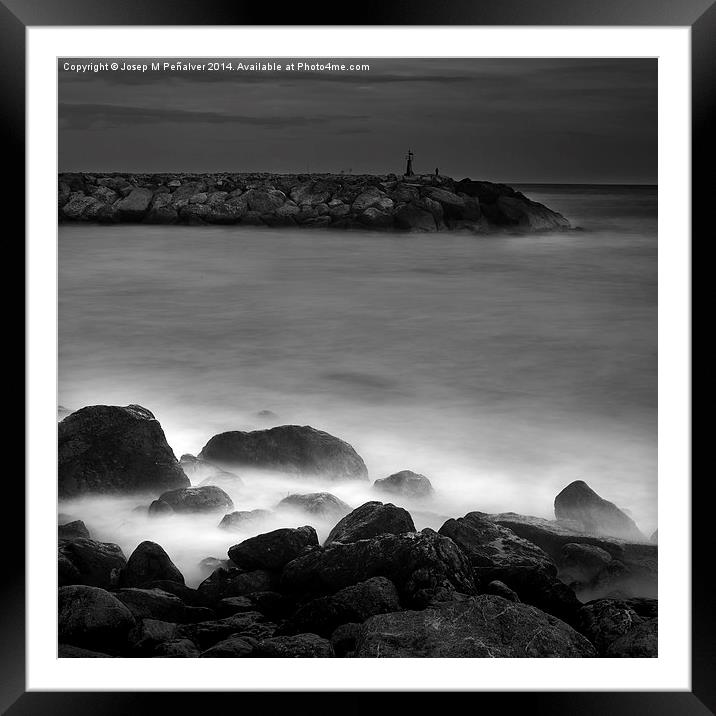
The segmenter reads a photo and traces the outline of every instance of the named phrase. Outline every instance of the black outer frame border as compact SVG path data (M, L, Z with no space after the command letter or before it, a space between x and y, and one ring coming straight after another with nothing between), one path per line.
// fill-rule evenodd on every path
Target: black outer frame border
M692 26L692 147L692 236L701 230L705 241L714 223L707 214L713 199L713 132L716 104L716 4L711 0L553 0L452 0L449 5L423 0L363 0L359 19L371 22L346 23L338 3L312 2L309 13L303 4L281 8L281 25L458 25ZM211 4L188 0L63 0L0 0L0 126L3 130L5 165L1 181L8 184L5 195L16 197L18 184L25 179L25 30L26 26L140 25L275 25L275 9L241 1L214 0ZM284 707L292 713L363 713L377 697L386 706L405 707L405 693L321 693L319 708L313 693L253 693L25 692L25 566L22 551L5 549L0 600L0 710L12 716L50 713L60 716L64 714L153 715L176 704L183 708L206 708L208 698L215 709L220 698L231 708L244 708L254 700L270 698L272 708ZM531 716L649 714L656 716L716 714L716 615L708 582L708 566L713 564L712 493L708 476L692 481L692 564L703 566L692 571L692 692L482 692L473 696L481 706L510 707L528 712ZM5 504L16 506L20 526L24 527L24 484L14 480L4 482ZM447 693L422 693L416 700L425 711L444 708ZM24 236L24 215L19 217Z

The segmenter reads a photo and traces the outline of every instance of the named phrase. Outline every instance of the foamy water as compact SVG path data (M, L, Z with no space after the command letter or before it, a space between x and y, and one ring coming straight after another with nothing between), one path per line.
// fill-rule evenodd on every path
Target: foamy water
M606 498L629 510L647 536L656 527L657 289L656 189L525 187L525 193L564 213L585 232L536 236L402 235L238 227L61 226L59 236L59 403L75 409L84 405L138 403L155 412L175 453L198 453L212 435L225 430L268 427L257 411L271 410L279 416L277 423L308 424L344 438L364 457L372 480L406 468L428 475L436 489L434 500L411 506L417 525L439 527L444 516L472 511L517 511L551 518L554 495L573 479L583 479ZM207 556L225 557L226 548L239 539L215 528L221 516L150 519L133 510L137 500L97 500L60 506L60 511L84 518L97 537L118 543L129 553L143 538L160 542L181 568L197 579L196 561ZM270 508L288 493L327 489L354 506L377 496L366 485L322 485L242 473L246 486L234 499L237 509ZM285 515L280 522L302 525L301 515ZM317 524L323 537L331 526Z

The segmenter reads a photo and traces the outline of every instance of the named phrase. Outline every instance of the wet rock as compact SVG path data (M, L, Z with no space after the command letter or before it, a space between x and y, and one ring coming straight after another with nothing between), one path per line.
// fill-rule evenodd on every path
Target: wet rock
M610 599L599 599L585 604L579 611L576 627L594 644L601 656L605 656L609 647L613 642L633 629L644 621L625 601Z
M131 613L124 604L107 591L96 587L81 585L60 587L58 595L58 636L59 642L94 650L104 651L121 650L126 646L129 633L135 626L135 621Z
M157 499L150 503L148 510L148 515L156 517L157 516L166 516L174 514L174 509L167 503L161 500Z
M192 606L201 606L197 590L186 586L184 583L175 582L170 580L153 580L145 583L140 586L144 589L158 589L173 595L177 597L186 604Z
M330 596L317 598L301 606L289 621L288 630L292 633L313 632L322 636L328 637L342 624L349 622L359 623L376 614L396 611L400 609L399 595L394 584L384 577L375 577L343 589Z
M355 654L359 658L429 657L434 658L468 657L472 658L499 657L517 658L532 657L590 658L596 656L594 648L586 638L558 619L531 606L512 602L497 596L482 595L458 601L447 601L421 611L409 611L377 615L367 620L363 626Z
M498 580L494 580L485 585L485 593L488 594L501 597L507 599L508 601L519 602L521 601L518 595L504 583Z
M330 658L334 656L333 648L328 640L322 638L315 634L306 633L293 636L278 636L258 642L253 655L257 657L270 658Z
M402 602L409 606L423 607L435 600L448 598L456 592L470 594L475 592L471 566L464 555L452 540L427 529L421 532L396 535L387 534L350 543L334 542L326 547L312 550L286 565L281 576L282 591L288 594L300 594L304 599L332 594L341 589L378 576L386 577L396 585Z
M110 406L89 406L74 412L58 424L58 485L60 498L96 493L121 493L158 492L175 487L188 486L189 481L184 474L167 442L162 428L151 412L140 406L132 405L126 407Z
M264 522L273 516L272 512L268 510L258 509L247 511L236 511L225 515L222 519L218 526L219 528L234 531L239 531L247 529L253 529L256 524Z
M418 232L432 232L437 231L437 225L434 217L432 213L426 209L420 207L413 203L407 203L399 206L396 210L394 215L394 219L396 227L402 230Z
M266 620L265 616L257 612L244 612L222 619L179 626L177 633L179 637L190 639L200 650L204 650L233 635L262 639L271 637L275 631L276 625Z
M200 584L197 590L199 598L203 603L211 605L226 597L244 596L255 592L274 591L278 581L277 576L273 573L266 570L258 570L246 571L238 569L227 569L219 568Z
M588 584L612 559L611 555L603 549L594 545L587 545L575 543L567 543L562 548L559 562L560 568L559 577L566 583Z
M386 478L376 480L373 485L374 489L380 492L416 498L427 497L433 495L433 488L429 479L423 475L407 470L403 470Z
M60 643L58 646L58 658L113 658L108 654L67 644Z
M212 611L203 607L188 607L177 596L159 589L122 588L115 593L116 598L120 600L130 611L137 620L146 619L154 619L176 623L191 623L209 619L215 615Z
M611 658L658 658L658 620L654 618L645 621L611 643L607 649L605 656Z
M236 636L232 636L219 642L200 654L201 658L245 658L253 656L255 647L258 642L250 637Z
M362 214L372 208L382 213L391 211L393 207L393 200L384 193L375 187L369 187L357 196L352 203L351 211L358 215Z
M79 538L90 538L90 533L82 520L77 520L58 526L58 538L61 540L69 540Z
M518 594L521 601L533 605L570 623L574 621L580 603L572 590L557 579L557 567L547 554L534 544L521 538L508 529L491 521L483 513L473 512L467 514L464 518L448 520L440 529L439 533L452 539L469 559L479 584L486 584L494 580L503 582Z
M149 655L161 644L174 640L177 632L177 624L154 619L146 618L138 621L136 627L129 633L129 640L132 645L132 651L138 655Z
M549 209L540 203L529 200L522 196L500 196L497 200L496 204L503 217L503 222L520 228L520 229L532 231L561 230L570 228L569 222L560 214Z
M80 220L86 215L87 209L99 203L96 199L84 195L78 192L74 192L69 195L68 201L63 205L60 213L64 218L75 221Z
M624 601L627 606L635 611L638 615L644 619L658 618L658 600L654 598L635 597L633 598L625 599Z
M216 610L218 618L223 618L231 616L235 614L244 612L257 611L252 600L245 596L239 596L237 597L230 597L219 600L216 606Z
M362 630L362 624L358 623L347 623L341 625L335 629L330 638L331 645L333 646L335 656L340 658L353 656Z
M69 541L65 540L60 541L58 548L58 556L59 586L64 586L72 584L85 585L108 589L117 585L121 571L126 565L126 559L120 547L116 544L99 542L86 538L75 538Z
M573 482L562 490L555 499L554 508L557 519L565 519L577 521L585 532L598 535L602 535L640 542L646 540L632 519L612 503L602 498L588 486L585 482L580 480Z
M234 508L233 502L222 488L212 485L189 487L172 490L163 493L157 500L170 506L175 513L212 512ZM150 505L150 514L153 509Z
M141 221L148 210L153 194L150 189L139 187L134 187L129 194L118 202L116 207L121 220L127 222L132 222Z
M183 638L173 640L159 644L155 649L153 653L153 657L168 658L196 658L200 656L200 653L196 646L190 639Z
M151 541L143 541L130 556L126 566L120 575L120 585L128 587L140 587L149 582L163 580L184 584L184 577L161 546Z
M317 492L319 493L296 494L289 495L278 503L276 509L293 509L323 518L339 519L351 511L351 507L334 495L326 492Z
M352 511L337 523L329 534L325 542L326 547L334 542L353 542L370 538L385 534L399 534L416 531L412 518L407 511L390 503L384 504L380 502L374 501L364 504Z
M271 469L299 476L316 476L331 479L367 480L367 470L362 459L349 444L331 435L308 426L289 425L250 432L237 431L222 433L211 438L198 456L202 459L226 465Z
M318 546L318 541L315 529L309 525L297 528L282 528L250 538L229 548L228 555L231 561L241 568L248 570L256 569L281 570L286 564L300 555L309 547Z

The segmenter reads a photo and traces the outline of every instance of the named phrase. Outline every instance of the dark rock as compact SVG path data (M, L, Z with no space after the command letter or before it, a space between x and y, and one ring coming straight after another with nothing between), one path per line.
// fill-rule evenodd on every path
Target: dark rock
M354 214L358 215L363 214L369 209L373 209L382 213L387 212L393 209L393 201L386 194L375 187L369 187L355 198L352 203L351 209Z
M209 485L216 485L223 488L228 485L231 489L237 488L242 486L243 482L240 477L217 466L188 454L183 454L179 461L179 465L190 480L194 483L199 483L200 486Z
M159 501L169 505L176 513L212 512L220 510L233 509L234 505L230 497L219 487L212 485L181 488L165 492L159 496ZM152 511L152 506L150 506L150 514Z
M658 620L654 618L645 621L611 643L607 649L605 656L609 658L658 658Z
M200 453L199 457L216 463L239 466L272 469L297 475L317 476L333 479L352 479L367 480L367 470L362 459L349 444L331 435L308 426L295 426L287 425L264 430L249 432L236 431L223 433L212 437Z
M139 187L134 187L128 195L119 201L116 208L122 221L132 222L141 221L144 217L149 207L153 194L150 189Z
M416 205L415 203L406 203L400 205L396 210L394 217L395 224L397 228L408 231L423 232L433 232L438 230L434 215L426 209Z
M278 619L283 619L289 614L295 611L296 604L286 596L274 591L260 591L258 592L251 592L247 596L253 604L255 609L273 620Z
M428 478L423 475L407 470L393 474L386 478L376 480L373 484L374 489L386 493L418 498L427 497L433 494L433 488Z
M377 615L367 620L363 626L355 654L358 658L430 657L434 658L555 657L568 658L597 656L594 648L586 638L558 619L531 606L512 602L497 596L482 595L472 598L442 603L421 611L409 611Z
M326 547L334 542L341 542L345 543L368 539L383 534L399 534L416 531L412 518L407 511L390 503L384 504L380 502L375 501L365 503L351 512L339 521L330 532L325 542Z
M108 493L157 492L171 488L187 486L189 481L184 474L167 442L162 428L151 412L139 406L133 405L124 407L99 405L82 408L58 423L58 486L61 499L91 493Z
M370 207L361 213L358 217L359 222L368 228L379 229L385 229L393 226L393 218L392 214L386 211L382 211L375 207Z
M630 608L634 610L638 615L644 619L658 618L658 600L653 598L636 597L624 600L625 604Z
M506 223L524 230L534 231L557 230L562 230L570 228L569 222L560 214L549 209L540 203L529 200L522 196L499 196L496 203L504 219L501 223Z
M120 585L128 587L140 587L148 582L162 580L184 584L184 577L161 546L151 541L143 541L132 553L120 577Z
M310 632L329 637L339 625L349 622L360 623L373 615L400 610L400 604L397 589L392 582L384 577L375 577L363 582L345 588L330 596L317 598L300 607L289 621L289 630L293 633Z
M410 606L422 607L434 600L449 598L455 592L470 594L475 592L472 570L466 558L453 541L428 529L421 532L396 535L384 534L378 537L347 543L335 542L324 548L314 549L289 563L282 572L281 585L286 593L300 594L305 598L327 595L377 576L387 577L397 586L402 602Z
M533 605L570 623L574 621L580 603L573 591L557 579L557 567L547 554L534 544L521 538L510 530L489 520L487 514L472 512L463 518L449 520L441 527L440 532L454 541L468 558L474 569L479 584L486 584L494 580L503 582L518 594L521 601Z
M592 534L610 536L627 540L644 541L644 537L632 519L612 503L602 498L596 493L582 480L572 482L557 495L554 502L555 516L559 519L573 520L579 523L584 531Z
M135 654L142 655L148 655L152 653L158 645L174 640L177 632L177 624L154 619L146 618L138 621L137 626L129 633L129 640L132 645L132 650Z
M253 656L253 654L257 641L250 637L236 636L232 636L219 642L200 654L201 658L245 658Z
M611 596L623 598L639 597L656 598L658 593L658 556L655 545L625 545L625 553L622 559L613 559L596 575L592 581L582 587L581 594L585 600Z
M347 623L341 625L335 629L330 638L330 641L336 657L348 657L352 656L356 649L357 643L362 631L362 624L358 623Z
M253 656L267 658L329 658L334 657L334 652L330 642L314 634L307 633L293 636L278 636L260 641L256 646Z
M110 593L100 588L84 585L60 586L58 597L58 636L59 642L81 647L106 651L120 650L126 646L129 633L135 626L135 620L125 605Z
M235 634L260 639L268 638L273 635L276 626L258 612L244 612L222 619L179 626L177 633L179 637L190 639L199 649L204 650L223 640Z
M633 609L625 601L610 599L600 599L586 603L579 611L576 627L594 644L601 656L605 656L609 646L617 639L626 634L643 621Z
M60 541L58 549L59 586L65 586L71 584L80 584L108 589L117 585L121 571L126 565L126 559L120 547L112 543L102 543L86 538L76 538L69 541Z
M64 218L77 221L82 219L86 215L87 209L100 203L96 199L84 195L78 192L74 192L69 195L68 201L62 206L61 213Z
M157 516L165 516L169 515L174 514L174 509L167 503L158 499L151 502L148 509L148 515L156 517Z
M219 528L234 531L239 531L252 528L256 524L264 521L272 517L272 512L268 510L258 509L248 511L236 511L225 515L222 519L218 526Z
M519 602L521 601L518 595L504 583L498 580L493 580L486 585L485 589L485 593L488 594L501 597L507 599L508 601Z
M190 639L184 638L173 640L159 644L155 649L153 653L153 657L168 658L198 658L200 653L196 646Z
M63 525L59 525L58 530L58 536L60 540L69 540L77 538L90 538L90 533L82 520L76 520Z
M67 644L58 644L58 658L113 658L108 654L107 654Z
M224 618L239 613L252 611L256 611L253 601L247 597L242 596L230 597L219 600L216 606L216 610L218 618Z
M288 508L297 510L323 518L339 519L351 511L350 506L332 494L325 492L317 492L319 493L297 494L293 494L288 496L279 502L276 509Z
M202 606L197 590L188 587L183 583L174 582L169 580L153 580L145 583L140 586L144 589L158 589L173 595L177 597L186 604L192 606Z
M206 604L213 604L226 597L243 596L255 592L274 591L278 581L276 575L266 570L245 571L237 569L225 569L219 568L201 583L197 589L199 598Z
M594 545L589 545L573 543L563 545L559 562L560 568L560 578L566 583L573 583L586 584L593 580L597 575L612 559L611 555L603 549Z
M253 537L229 548L228 555L232 562L241 568L248 570L255 569L280 570L289 562L299 556L307 547L318 546L318 541L315 529L309 525L297 528L283 528Z
M185 605L177 596L159 589L122 588L114 594L130 611L137 620L146 618L176 623L193 623L213 618L214 614L211 610L201 607L192 607Z

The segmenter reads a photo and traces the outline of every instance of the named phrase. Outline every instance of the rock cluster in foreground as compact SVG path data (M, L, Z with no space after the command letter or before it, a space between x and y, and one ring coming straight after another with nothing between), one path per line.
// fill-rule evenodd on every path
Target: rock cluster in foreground
M328 227L338 229L358 228L371 230L428 232L461 230L482 233L508 230L529 232L570 229L570 224L563 216L506 185L467 179L457 181L449 177L425 176L401 177L396 175L272 174L263 173L243 174L102 174L75 173L58 175L58 209L60 222L175 224Z
M227 557L205 559L207 577L195 588L187 586L184 576L161 545L144 540L128 558L117 545L96 540L80 519L59 526L59 656L64 657L242 658L554 657L656 657L658 633L657 545L605 536L603 531L628 526L615 507L577 481L562 492L557 510L571 510L570 517L555 521L508 513L495 515L474 511L446 521L437 532L428 528L418 531L407 508L374 500L352 508L329 493L293 493L271 510L235 511L233 501L218 485L166 488L163 479L135 484L137 465L149 470L150 457L163 456L162 469L178 466L158 424L144 408L95 406L74 412L60 423L60 437L72 459L73 475L93 475L93 479L73 483L88 494L96 491L104 469L115 492L122 485L152 499L152 519L172 519L173 513L216 513L217 525L227 530ZM304 433L283 425L270 442L250 440L250 455L260 455L275 468L290 456ZM244 540L231 539L231 530L245 521L278 518L287 510L305 515L305 526L272 529ZM427 477L405 470L389 481L395 502L430 499ZM323 476L330 481L332 469L343 479L356 479L343 471L346 457L365 480L363 462L351 446L325 433L316 444L337 449L337 460ZM198 480L230 474L214 467L203 457L182 456L181 462ZM322 545L311 522L333 520L333 528ZM108 415L116 422L118 434L100 448L97 436L106 435ZM227 444L245 459L245 433ZM301 469L286 472L300 479ZM578 500L562 500L575 492Z

